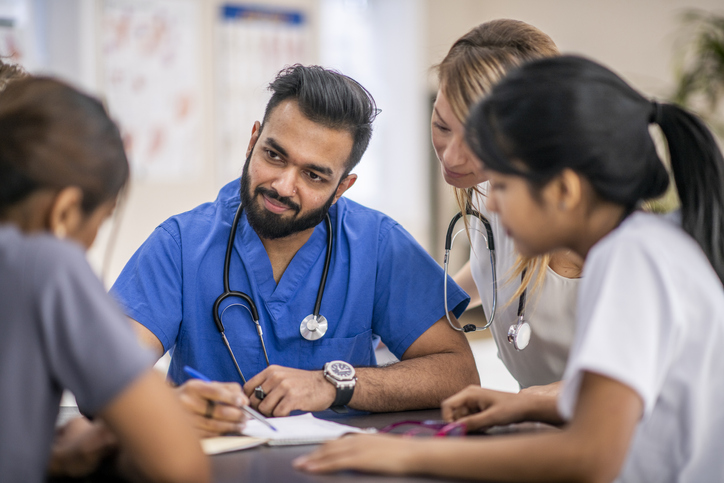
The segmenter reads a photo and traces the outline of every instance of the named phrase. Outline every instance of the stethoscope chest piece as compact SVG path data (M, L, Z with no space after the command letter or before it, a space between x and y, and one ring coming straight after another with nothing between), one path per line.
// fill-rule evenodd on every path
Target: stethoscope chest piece
M520 316L517 324L514 324L509 327L507 339L511 343L512 343L516 350L521 351L527 347L531 339L532 331L528 322L524 321L523 317Z
M328 323L326 318L322 315L318 315L310 314L302 320L300 327L300 332L303 338L310 341L317 340L324 336L328 328Z

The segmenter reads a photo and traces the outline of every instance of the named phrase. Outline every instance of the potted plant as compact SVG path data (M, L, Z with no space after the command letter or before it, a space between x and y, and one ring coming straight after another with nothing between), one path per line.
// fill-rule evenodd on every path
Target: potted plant
M675 65L676 85L672 97L673 101L695 112L705 120L720 137L724 137L724 16L700 10L687 10L681 17L682 24L681 35L676 50L676 61Z

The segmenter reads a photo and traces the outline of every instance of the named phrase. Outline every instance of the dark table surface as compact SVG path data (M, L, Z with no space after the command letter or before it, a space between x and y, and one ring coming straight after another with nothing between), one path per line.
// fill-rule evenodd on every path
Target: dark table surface
M335 482L376 483L407 482L405 483L440 481L461 481L459 480L445 480L416 477L389 477L363 474L354 472L344 472L331 475L313 475L297 471L291 466L292 459L315 450L316 445L274 447L262 446L236 452L217 455L211 457L214 481L219 483L234 482L306 482ZM398 421L440 419L440 410L411 411L392 413L371 413L350 411L346 414L339 414L329 411L315 413L315 416L348 425L363 428L373 427L378 429Z
M216 455L210 457L213 474L213 481L218 483L237 482L265 483L270 482L306 482L324 482L385 483L399 482L404 483L429 483L435 481L463 481L458 480L417 477L389 477L350 472L343 472L330 475L313 475L297 471L292 466L292 460L315 449L317 445L283 446L271 447L264 445L253 448ZM361 428L381 428L395 422L409 420L419 421L440 419L440 409L386 413L370 413L351 410L345 414L339 414L329 410L313 414L317 417ZM541 423L524 423L514 425L490 428L487 434L498 434L510 432L554 430L552 426ZM59 424L79 415L77 408L71 407L60 407ZM100 479L92 477L83 481L104 481L107 475Z
M264 445L253 448L211 456L210 458L213 474L213 481L219 483L232 482L236 483L243 482L259 483L274 482L292 483L299 482L324 482L387 483L395 482L416 483L438 481L461 481L423 478L419 477L389 477L363 474L354 472L344 472L331 475L313 475L297 471L292 466L292 460L299 456L313 451L318 445L283 446L271 447ZM381 428L395 422L407 420L440 420L440 409L433 410L411 411L392 413L370 413L351 410L345 414L339 414L329 410L313 414L318 417L361 428ZM60 407L58 425L80 415L76 407ZM110 476L104 473L80 480L84 482L93 482L106 480ZM53 479L53 483L60 482L64 483L79 480L61 479ZM117 477L113 481L121 482Z

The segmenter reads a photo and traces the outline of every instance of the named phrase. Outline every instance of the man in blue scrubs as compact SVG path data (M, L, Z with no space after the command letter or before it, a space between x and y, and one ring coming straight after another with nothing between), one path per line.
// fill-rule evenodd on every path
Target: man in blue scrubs
M131 258L111 290L129 317L136 321L140 337L160 355L172 350L169 378L179 386L180 397L205 435L237 430L243 414L232 405L245 401L238 383L243 381L214 321L212 306L222 292L225 254L236 210L243 205L230 260L229 289L246 293L255 302L271 367L267 366L260 339L244 300L229 297L219 308L227 339L246 381L242 388L252 405L266 415L283 416L294 410L316 411L340 404L367 411L392 411L436 407L445 398L480 379L466 337L448 327L443 304L443 271L403 228L387 216L341 197L358 178L351 172L368 145L377 109L369 93L351 78L317 67L295 66L282 71L270 86L273 95L267 106L263 123L255 122L241 179L223 186L216 200L171 218L160 225ZM330 214L333 236L330 265L320 311L329 323L326 333L317 340L306 340L299 330L303 319L312 313L323 272L327 247L327 228L323 218ZM462 313L470 298L449 279L448 302L454 318ZM385 367L376 367L374 345L378 336L401 361ZM215 381L231 382L224 384L189 380L183 369L187 364ZM343 363L324 366L331 361L343 361L355 367L357 380L344 380L349 368Z

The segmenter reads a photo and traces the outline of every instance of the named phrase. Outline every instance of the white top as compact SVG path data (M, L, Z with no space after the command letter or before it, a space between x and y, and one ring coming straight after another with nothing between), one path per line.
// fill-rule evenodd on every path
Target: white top
M580 280L565 278L548 267L543 286L531 293L529 288L525 313L525 317L532 329L530 344L523 351L517 351L507 339L508 328L517 322L518 297L511 302L511 298L520 285L520 277L510 281L517 255L513 241L506 233L497 216L488 212L485 206L476 207L490 222L494 237L496 256L496 268L498 283L497 310L494 322L490 328L498 349L498 355L521 388L552 383L561 380L574 334L576 297ZM478 218L471 217L471 272L480 295L485 314L489 316L492 309L493 294L492 274L489 254L485 240L481 234L486 232ZM488 187L487 182L479 186L485 194Z
M595 245L587 257L578 302L578 328L558 405L561 414L566 420L572 417L583 372L588 371L605 375L630 387L642 398L645 413L639 423L618 481L687 482L722 481L724 477L724 349L724 291L721 283L699 246L676 224L661 217L638 212L630 216L614 231Z

